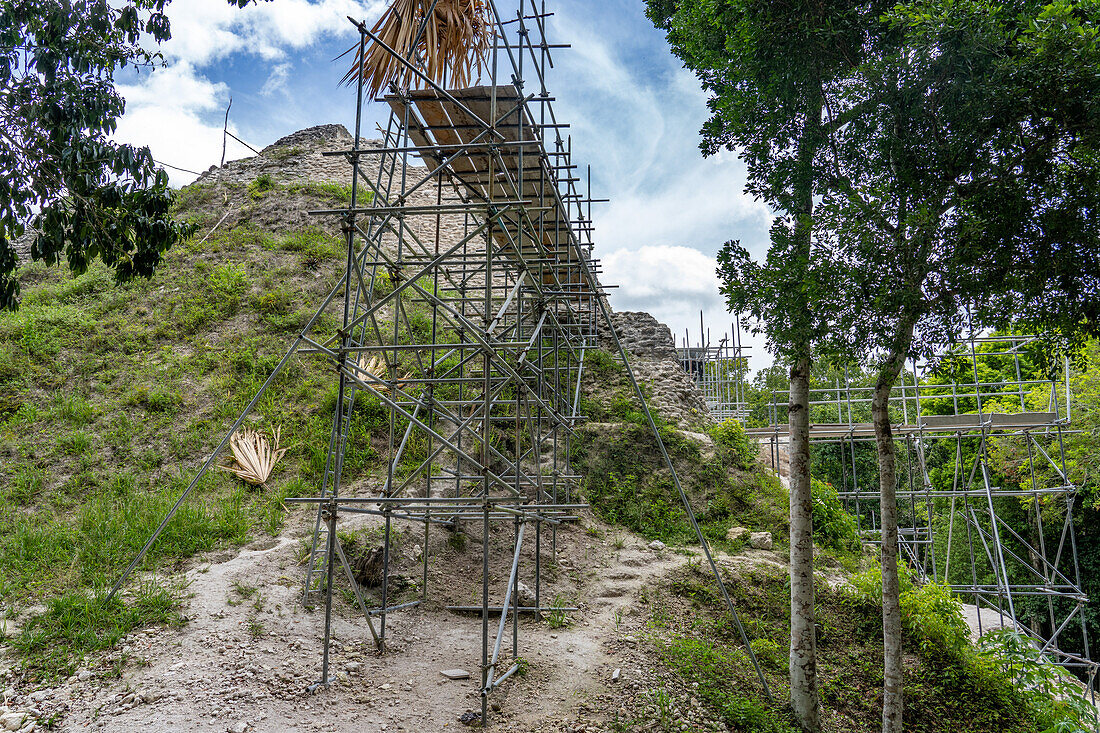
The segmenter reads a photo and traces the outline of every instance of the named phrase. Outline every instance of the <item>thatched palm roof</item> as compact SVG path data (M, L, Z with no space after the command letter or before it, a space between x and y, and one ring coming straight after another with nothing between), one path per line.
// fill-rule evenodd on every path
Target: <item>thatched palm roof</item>
M385 44L399 53L436 83L456 88L469 87L482 71L494 34L487 0L394 0L371 30ZM391 82L404 89L422 87L423 83L413 72L378 43L369 43L366 47L366 58L362 62L356 49L355 63L343 80L353 82L361 69L366 87L372 96L377 96Z

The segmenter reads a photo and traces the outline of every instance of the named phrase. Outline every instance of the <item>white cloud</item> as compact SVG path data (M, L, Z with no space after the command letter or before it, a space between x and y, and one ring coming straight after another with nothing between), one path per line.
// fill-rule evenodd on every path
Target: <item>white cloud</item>
M186 61L141 76L132 84L118 86L127 103L127 112L121 119L115 136L119 141L149 146L155 158L169 165L200 172L212 163L220 161L222 138L221 124L215 125L208 121L208 114L222 109L229 92L224 84L210 81ZM171 181L175 186L190 181L194 175L177 170L167 169ZM234 143L230 157L241 156L241 148Z
M240 10L225 0L177 0L168 7L173 37L159 48L167 65L142 74L119 88L127 102L127 112L119 123L116 140L150 146L157 161L198 172L221 161L223 114L233 90L223 83L211 81L209 75L219 72L217 66L232 57L248 62L271 67L260 93L267 98L281 92L288 95L293 74L292 52L307 48L327 37L352 37L356 32L345 16L368 19L377 16L383 3L376 0L281 0L257 3ZM253 154L244 146L229 138L226 150L227 160ZM171 184L178 186L192 181L195 175L168 168ZM244 138L230 119L230 131Z
M118 89L126 100L128 110L155 105L167 109L201 111L215 109L220 106L220 99L229 92L225 83L213 82L197 72L190 62L181 62L142 75L132 84L120 84Z
M767 207L744 194L745 168L735 155L724 151L705 160L698 149L700 127L708 115L706 97L697 80L670 55L663 43L637 46L635 22L648 23L637 8L621 28L600 26L600 35L591 31L593 24L562 16L554 17L554 37L569 38L572 48L557 57L553 82L559 117L570 123L577 159L593 163L597 198L610 197L611 203L594 211L601 245L609 249L642 244L683 244L714 253L726 240L742 238L742 230L766 231L771 218Z
M732 328L733 316L727 312L719 287L714 256L725 241L738 238L755 254L763 254L772 215L767 207L744 194L746 170L735 154L725 151L704 159L699 149L699 130L708 116L706 97L694 75L682 68L642 15L641 6L609 11L618 22L599 22L599 12L586 3L576 3L574 12L556 15L552 22L553 38L570 41L572 49L555 55L555 68L550 83L559 120L571 123L575 163L592 162L595 197L610 199L610 203L594 205L596 255L603 260L605 284L618 286L608 292L615 309L649 311L682 339L686 328L693 343L698 343L700 311L715 343ZM742 334L746 343L753 345L753 369L771 363L761 341Z
M281 63L274 66L267 80L261 89L261 93L265 96L271 96L280 91L284 96L289 96L288 82L290 77L291 69L291 64L287 63Z
M168 14L172 25L173 37L163 45L162 51L169 60L187 61L198 66L203 66L237 53L243 53L267 60L286 58L288 50L308 48L325 36L351 36L355 31L346 16L365 19L377 16L384 4L379 0L277 0L273 2L258 2L241 9L231 5L225 0L177 0L169 6Z
M653 186L610 193L611 202L593 212L600 244L612 250L646 243L661 244L690 244L715 253L725 241L742 238L749 230L754 233L768 230L771 215L767 208L742 194L745 177L731 154L723 153L713 159L685 160L682 165L664 170Z

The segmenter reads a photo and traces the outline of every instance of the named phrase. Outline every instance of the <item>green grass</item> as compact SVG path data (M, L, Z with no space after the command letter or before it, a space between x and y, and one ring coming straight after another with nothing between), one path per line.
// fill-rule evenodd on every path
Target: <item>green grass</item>
M309 181L307 182L291 184L286 187L288 191L304 193L310 195L336 203L346 204L351 202L351 186L332 182L325 182ZM359 205L368 205L373 198L373 193L365 191L360 187L357 196Z
M125 601L117 596L108 600L104 591L68 591L48 601L44 612L31 618L17 634L3 640L21 655L29 681L52 682L72 674L88 654L113 648L124 636L134 630L160 624L175 625L182 623L175 592L156 583L146 582L133 589L132 596Z
M58 440L59 446L67 453L74 455L79 455L87 451L92 442L91 436L85 432L81 431L77 431L66 435L62 435Z
M559 629L568 627L572 622L568 611L562 610L570 605L569 599L561 594L557 594L554 598L547 616L547 624L552 629Z
M98 605L88 600L77 614L77 598L89 598L114 583L194 476L194 471L263 383L295 335L338 277L343 262L341 241L315 228L273 234L246 223L217 231L200 245L200 235L169 251L154 278L116 286L107 267L95 263L80 278L36 262L18 271L24 296L19 312L0 314L0 594L7 609L19 610L60 599L71 605L34 624L41 645L27 640L12 648L32 674L47 674L66 638L81 655L109 647L116 632L101 627ZM252 412L266 431L282 425L282 444L290 448L265 488L249 487L225 472L211 471L154 544L140 571L176 572L197 554L240 545L262 534L278 535L292 509L285 497L315 493L322 474L336 396L331 367L320 359L301 359L290 364ZM344 463L345 475L350 482L379 469L378 451L390 427L378 400L358 399L352 426L353 447ZM221 207L223 189L239 199L244 188L191 186L177 196L177 214L190 217L189 206ZM168 617L151 613L150 600L136 591L126 598L126 624L161 623ZM344 196L339 187L310 187L313 196ZM105 645L97 647L80 635L94 631ZM334 327L334 315L321 317L317 330Z
M646 537L672 544L695 543L695 535L648 424L629 419L632 413L625 414L627 421L614 427L580 431L573 445L572 459L584 475L583 492L597 514L603 521L624 526ZM661 437L673 461L682 485L692 501L695 514L708 541L723 549L732 549L726 539L726 532L731 526L740 525L770 530L781 544L785 541L787 521L787 494L777 480L761 471L742 469L742 458L732 451L718 449L712 457L703 457L696 444L666 425L660 425Z
M745 695L738 679L732 670L750 665L748 656L741 650L715 646L704 640L688 636L675 638L664 645L661 650L664 661L692 685L697 685L698 696L718 714L723 722L737 730L765 733L797 733L797 728L779 711L771 709L763 702Z
M128 480L115 478L108 486L80 503L71 519L49 511L27 512L4 511L0 516L0 575L11 597L33 597L59 587L91 588L112 582L135 555L173 504L181 486L176 481L170 484L171 488L157 492L132 492ZM165 561L182 559L215 548L225 541L238 544L247 540L253 519L246 510L244 489L238 489L223 499L214 502L200 495L184 503L151 551L144 567L155 567Z
M648 588L645 600L651 634L664 664L691 686L696 696L734 730L782 733L796 729L788 707L789 685L786 658L789 639L789 593L785 574L756 569L726 583L776 701L767 700L709 573L690 568L675 577L668 589ZM1037 718L1026 700L1000 670L967 646L950 649L932 616L944 612L935 593L911 604L905 647L906 730L921 733L1008 731L1036 731ZM822 705L832 723L829 729L841 733L874 730L881 726L882 645L881 613L876 603L868 603L862 595L821 586L817 588L818 670Z
M23 462L13 466L9 483L0 489L0 502L13 504L21 506L28 504L42 491L46 480L46 470L30 462Z

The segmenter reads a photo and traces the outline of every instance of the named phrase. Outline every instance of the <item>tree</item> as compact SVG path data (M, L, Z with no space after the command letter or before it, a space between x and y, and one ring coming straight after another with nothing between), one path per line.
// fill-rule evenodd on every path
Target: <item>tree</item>
M791 634L790 657L791 698L796 718L807 732L820 729L820 708L817 686L813 580L812 501L809 468L808 388L814 343L821 342L823 321L809 306L822 286L814 254L814 203L818 180L816 163L826 138L823 122L827 88L840 71L857 62L862 42L862 13L880 11L862 4L756 0L647 0L647 16L666 33L672 49L697 75L710 95L708 103L712 115L702 128L702 150L707 156L723 148L736 151L748 166L747 191L784 215L772 226L767 264L759 267L736 241L728 243L719 256L719 272L730 307L761 319L771 350L790 366L789 434L791 509Z
M19 284L14 274L17 266L14 241L31 232L31 258L56 265L63 256L74 273L81 274L96 257L112 268L118 281L152 274L165 250L188 234L188 227L172 222L167 177L156 165L149 150L110 141L125 105L114 84L115 71L127 66L156 64L158 56L140 46L144 35L159 43L170 37L169 21L163 12L168 0L0 0L0 310L18 307Z
M902 730L903 677L897 556L896 467L888 399L907 358L926 355L956 338L964 323L977 330L1017 321L1074 340L1100 328L1100 186L1100 147L1097 23L1100 9L1095 3L1027 2L996 4L979 0L929 0L896 7L871 26L867 57L846 79L833 111L844 123L831 128L823 168L823 196L818 218L829 233L838 286L817 307L839 314L832 334L839 350L875 355L877 370L872 406L879 466L883 591L884 667L883 733Z

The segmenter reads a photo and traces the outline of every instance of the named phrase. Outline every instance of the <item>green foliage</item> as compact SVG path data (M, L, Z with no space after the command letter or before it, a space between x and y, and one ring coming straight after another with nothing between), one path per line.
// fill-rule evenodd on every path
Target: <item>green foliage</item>
M646 537L685 541L689 540L686 514L674 497L675 491L669 481L653 484L648 482L640 483L638 477L633 474L621 475L610 473L606 477L590 478L585 482L586 495L603 520L628 527Z
M77 508L73 519L51 516L52 512L0 512L0 583L8 588L12 599L65 584L75 588L94 587L113 581L118 572L133 558L174 502L181 487L174 483L163 493L132 493L130 482L114 481L106 490L91 497ZM146 565L152 568L164 560L188 557L198 552L214 549L221 541L243 543L252 524L240 492L214 504L196 497L183 505L152 549Z
M902 623L907 636L925 654L938 654L957 659L964 657L970 649L969 628L964 617L961 605L946 586L934 582L918 586L913 584L911 574L907 567L899 561L899 577ZM851 577L853 597L866 606L876 607L881 603L882 591L881 569L877 567Z
M568 598L561 594L556 594L553 600L546 618L548 626L552 629L558 629L568 627L572 622L568 611L564 610L570 603Z
M269 152L268 155L275 160L280 162L285 161L302 153L304 149L300 146L280 146Z
M324 297L340 269L339 242L314 230L274 235L254 227L242 226L216 233L199 248L195 243L166 252L156 279L113 288L110 268L99 261L80 277L36 262L19 269L24 295L20 311L0 313L0 596L13 614L67 592L91 594L116 580L190 481L195 468L274 368L286 344L272 333L292 326L306 306ZM201 482L153 548L141 572L174 572L194 554L239 545L260 533L279 533L293 507L282 500L318 490L336 394L326 403L332 373L319 359L291 363L256 407L265 427L283 426L283 444L290 447L273 482L261 489L239 489L229 475L213 471ZM382 444L389 424L377 398L357 397L345 473L358 478L378 467L374 446ZM299 255L320 255L319 277L303 276ZM36 669L38 657L13 648L11 652ZM201 185L193 195L198 201L211 192Z
M173 222L170 215L171 194L166 174L157 168L149 149L120 144L111 140L125 105L113 82L115 71L128 65L153 65L158 57L141 47L142 41L163 42L171 36L163 0L125 0L119 3L89 2L63 5L52 0L1 0L0 9L0 115L0 160L4 160L0 200L0 310L15 310L19 294L13 240L33 231L32 258L56 265L63 256L73 274L85 273L90 263L100 258L120 281L151 276L165 251L189 234L190 228Z
M248 286L248 275L243 267L229 264L210 266L203 262L197 262L194 271L183 276L180 289L168 300L168 310L171 318L185 334L194 333L237 314L243 295Z
M700 639L687 637L673 639L659 648L665 662L689 683L699 685L696 689L698 696L721 715L723 722L737 730L765 733L793 733L797 730L790 721L759 702L745 696L734 672L748 664L747 655L740 651L720 648ZM760 644L762 650L768 645Z
M1008 628L1004 628L986 632L980 641L980 654L1008 677L1024 697L1036 718L1043 733L1084 733L1095 730L1098 723L1097 710L1089 701L1079 683L1070 680L1066 672L1041 655L1030 638Z
M289 185L285 188L291 192L300 192L337 203L350 204L351 200L351 184L341 184L333 182L315 181L306 181ZM369 205L373 198L373 192L365 191L361 185L357 193L357 206Z
M853 598L862 603L872 606L879 605L882 592L882 583L881 568L874 567L863 572L853 575L848 578ZM913 588L911 573L907 567L899 561L898 570L900 592L904 594Z
M603 379L619 373L623 370L621 362L609 352L602 349L590 349L585 354L585 367L593 373L598 378Z
M727 696L741 696L751 706L783 724L790 713L785 691L788 680L785 654L790 635L788 573L756 569L742 572L727 583L748 636L777 701L764 698L737 631L711 579L693 571L677 573L665 589L649 587L641 600L648 612L654 642L665 661L712 711L720 711ZM997 663L979 658L969 645L961 654L944 653L934 645L913 645L907 654L905 678L906 730L915 733L987 733L993 731L1036 733L1036 718L1012 682L1002 675ZM829 720L845 721L838 731L881 730L882 620L878 598L880 591L872 574L862 582L870 598L861 598L853 591L834 590L821 583L815 590L815 617L822 704ZM733 730L752 729L734 724Z
M9 485L0 489L0 501L10 502L16 505L25 505L30 503L43 489L46 477L46 471L29 462L25 462L14 465Z
M134 388L127 394L126 399L127 404L143 408L151 412L165 413L174 411L183 404L183 398L178 392L170 391L162 386L154 386L151 390L143 384Z
M344 250L344 243L319 229L313 228L305 228L286 235L279 240L276 245L279 249L299 253L302 257L303 264L312 269L317 267L320 263L340 257Z
M785 669L787 664L786 651L776 641L766 638L757 638L750 641L750 646L759 664L763 665L777 671L781 671Z
M850 553L859 551L860 543L855 518L845 510L836 490L832 485L813 478L811 482L813 531L814 538L819 544L832 549Z
M76 426L84 426L94 419L94 410L83 396L79 395L73 395L66 397L60 397L61 408L60 411L61 416L65 418Z
M909 589L901 595L901 610L903 623L910 635L916 639L922 652L929 653L936 652L959 655L969 646L969 627L964 618L961 605L946 586L934 582Z
M731 452L737 463L743 468L750 468L755 460L755 452L745 432L744 427L740 421L733 419L728 419L714 426L709 430L710 435L717 445L726 450Z
M688 543L696 541L694 533L648 425L629 402L627 415L639 417L639 421L600 431L582 431L574 441L572 460L585 476L583 490L594 511L605 521L627 527L650 539L659 539L668 543ZM712 542L725 546L727 530L736 524L770 529L780 542L785 531L788 499L782 485L759 470L747 471L741 468L742 456L719 443L713 456L704 457L695 441L686 438L684 434L658 420L660 434L690 500L705 536Z
M253 200L257 200L261 198L268 192L276 188L276 183L270 174L266 173L261 173L250 183L247 190L249 195Z
M133 599L126 603L119 597L108 600L104 591L83 592L79 590L69 591L48 601L44 612L29 618L17 635L6 639L7 643L22 655L31 673L31 679L62 679L72 673L87 653L113 648L127 634L134 630L158 624L176 625L183 621L177 610L178 602L169 589L152 582L146 582L137 588Z
M830 285L817 256L822 241L812 236L814 197L823 187L814 161L829 141L822 128L825 102L823 92L834 88L832 82L861 61L867 24L881 12L880 6L849 2L820 5L812 3L775 4L737 1L716 5L708 0L647 0L647 16L666 33L672 51L696 74L709 97L708 106L712 114L703 127L701 149L708 156L724 148L737 153L748 168L746 191L785 215L774 220L767 262L759 266L737 241L726 243L718 257L722 289L732 310L752 315L780 360L809 358L809 344L824 342L830 332L827 302Z

